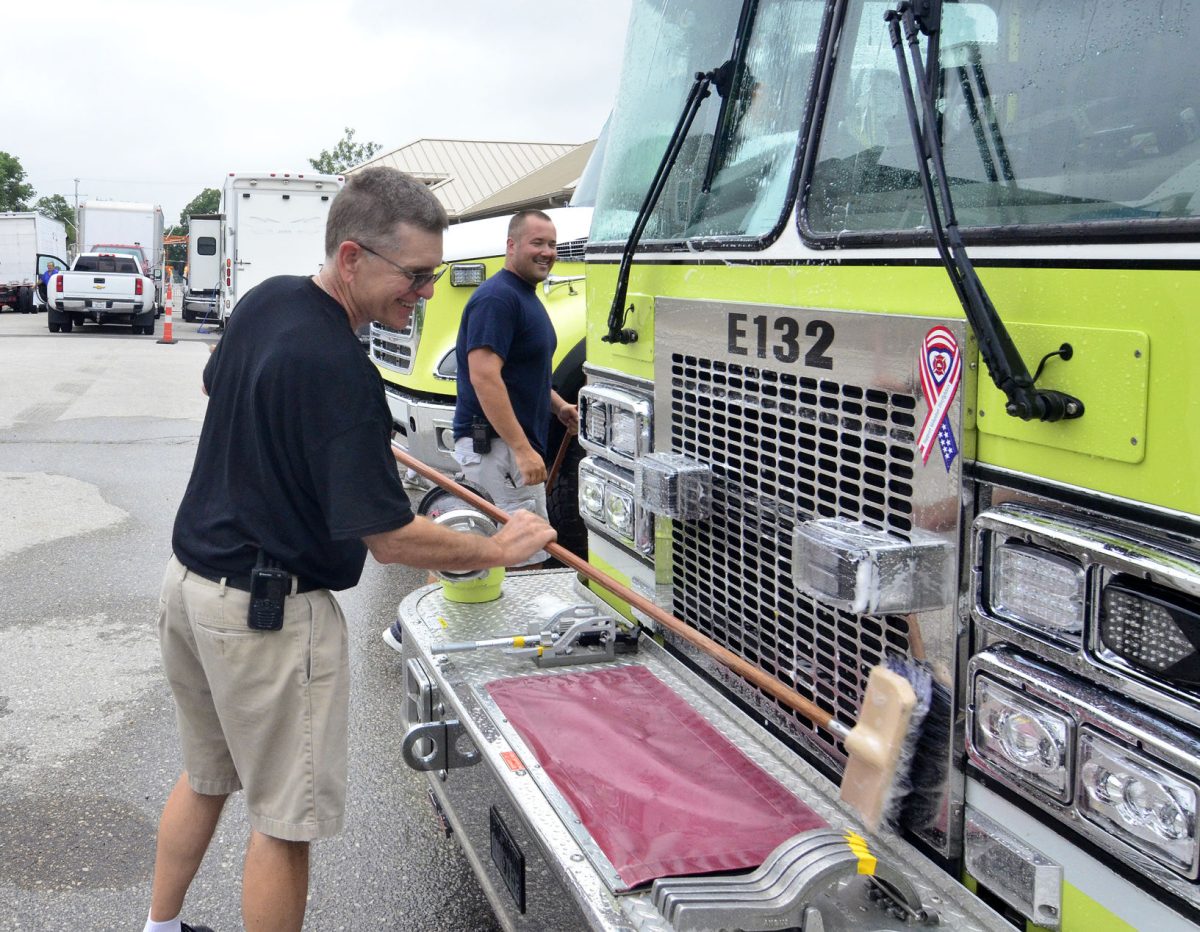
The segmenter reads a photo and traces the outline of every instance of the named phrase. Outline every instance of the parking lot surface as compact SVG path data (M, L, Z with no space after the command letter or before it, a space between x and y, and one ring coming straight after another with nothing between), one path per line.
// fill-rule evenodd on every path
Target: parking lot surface
M0 314L0 663L0 930L141 930L147 914L157 815L181 768L172 702L160 669L156 632L157 601L175 510L187 482L205 408L199 377L216 334L174 317L175 345L158 344L155 337L132 335L128 327L86 325L70 334L49 334L44 315ZM349 808L345 833L314 845L307 930L489 930L498 927L455 842L442 837L432 818L423 780L400 762L402 688L398 656L379 638L403 596L425 580L425 573L368 562L362 582L339 597L350 623L352 677ZM232 797L185 907L184 919L223 932L240 929L240 871L247 829L241 799Z

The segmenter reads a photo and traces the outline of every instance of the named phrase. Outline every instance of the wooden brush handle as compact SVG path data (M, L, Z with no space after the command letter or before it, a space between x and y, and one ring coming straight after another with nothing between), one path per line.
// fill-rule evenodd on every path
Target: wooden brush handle
M831 724L837 728L840 724L833 721L833 716L783 683L670 614L660 607L556 543L550 543L544 548L555 558L632 606L797 712L818 727L829 729ZM392 450L398 461L474 507L499 523L505 523L509 516L495 505L393 445Z
M569 430L564 432L564 436L552 465L548 474L545 485L547 496L551 492L560 471L569 447L574 437L574 436Z

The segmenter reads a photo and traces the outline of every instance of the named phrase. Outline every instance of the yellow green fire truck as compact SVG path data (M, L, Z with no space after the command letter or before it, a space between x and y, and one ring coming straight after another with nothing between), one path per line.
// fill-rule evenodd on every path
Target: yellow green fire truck
M848 842L852 857L819 831L796 836L748 873L708 845L707 860L656 853L686 830L663 815L676 808L703 824L744 799L673 789L662 732L644 732L642 767L597 784L606 760L564 775L567 738L524 723L518 689L552 722L537 689L568 695L582 668L531 663L528 649L451 652L443 642L518 630L530 615L558 619L533 642L554 646L565 611L511 576L499 602L458 610L430 589L402 603L413 766L429 771L436 804L459 839L505 928L706 929L1191 929L1200 926L1200 412L1195 391L1200 285L1200 2L1101 4L1091 1L635 0L587 252L587 384L581 392L580 509L589 527L589 562L842 722L859 720L870 672L894 657L928 670L934 680L909 794L877 829L835 799L849 757L843 729L818 723L620 599L591 600L573 574L543 574L541 585L565 602L608 607L644 630L637 654L609 656L611 677L641 665L692 711L685 714L655 685L646 700L713 749L726 740ZM606 685L585 696L611 719L574 719L595 745L625 721L652 721L642 705ZM612 835L624 833L654 870L631 874ZM687 756L676 769L720 769Z

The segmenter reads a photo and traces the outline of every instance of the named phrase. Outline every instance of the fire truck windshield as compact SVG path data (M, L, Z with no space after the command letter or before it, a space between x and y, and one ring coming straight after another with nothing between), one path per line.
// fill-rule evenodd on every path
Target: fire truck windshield
M818 0L758 0L748 41L740 51L731 85L702 104L644 234L644 240L676 240L716 236L763 237L779 224L787 198L824 7ZM601 176L597 210L592 229L592 241L620 241L626 239L671 135L696 72L717 67L732 56L742 6L720 0L643 2L634 5L623 77L610 129L609 153ZM725 112L719 158L709 159L723 102ZM706 173L712 173L709 191L703 191ZM664 89L661 93L645 93L648 87Z
M1054 0L1032 4L1010 0L947 4L943 8L939 69L933 76L939 136L960 227L1006 229L1010 236L1033 235L1066 225L1128 224L1140 220L1168 222L1200 217L1200 87L1185 66L1200 38L1200 3L1186 0L1164 5L1098 5ZM895 3L872 2L849 5L804 209L807 229L817 236L925 230L928 225L915 167L912 140L897 82L895 57L884 26L884 14Z

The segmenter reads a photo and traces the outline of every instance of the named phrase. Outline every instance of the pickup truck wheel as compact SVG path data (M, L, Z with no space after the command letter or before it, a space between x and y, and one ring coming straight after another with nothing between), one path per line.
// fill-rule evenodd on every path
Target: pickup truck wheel
M74 326L72 320L68 319L63 321L61 325L61 331L64 333L71 333Z
M61 329L59 323L48 323L49 332L54 333L59 333Z

